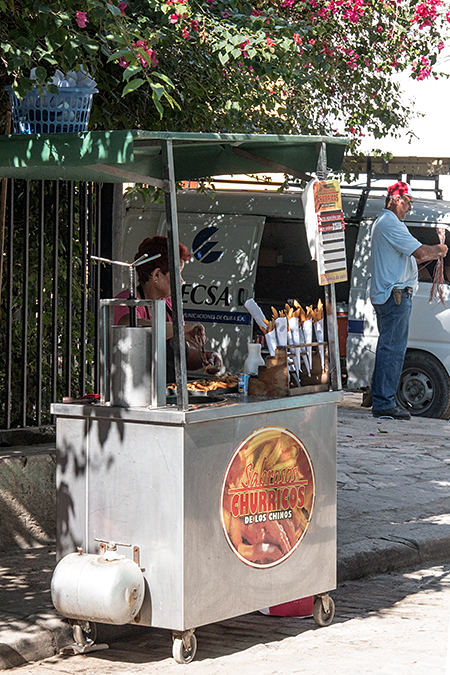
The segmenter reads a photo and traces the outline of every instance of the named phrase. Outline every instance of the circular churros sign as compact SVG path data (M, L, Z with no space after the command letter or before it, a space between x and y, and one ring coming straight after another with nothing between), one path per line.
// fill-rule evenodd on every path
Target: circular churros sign
M295 551L308 529L313 513L315 498L315 482L313 466L309 455L304 445L292 432L280 427L264 427L254 432L243 441L235 451L226 470L222 490L221 519L224 532L231 549L244 562L252 567L265 568L280 564Z

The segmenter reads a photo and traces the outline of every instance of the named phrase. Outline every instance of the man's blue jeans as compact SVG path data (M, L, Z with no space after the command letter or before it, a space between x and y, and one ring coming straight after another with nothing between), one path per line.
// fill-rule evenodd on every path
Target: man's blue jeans
M376 313L379 336L376 352L375 366L372 384L373 410L382 411L396 406L395 396L399 382L406 351L412 302L412 296L403 291L401 297L401 304L396 306L392 294L384 304L373 304Z

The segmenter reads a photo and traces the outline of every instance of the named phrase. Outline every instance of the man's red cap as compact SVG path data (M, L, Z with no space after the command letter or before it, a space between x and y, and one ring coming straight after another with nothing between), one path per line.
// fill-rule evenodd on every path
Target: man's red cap
M402 196L406 195L411 197L413 196L412 191L410 185L401 181L399 181L392 185L387 188L387 192L388 196L398 195Z

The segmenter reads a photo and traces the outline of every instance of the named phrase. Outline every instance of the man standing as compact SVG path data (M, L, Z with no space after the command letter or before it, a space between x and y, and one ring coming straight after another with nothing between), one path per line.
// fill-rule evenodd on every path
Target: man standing
M421 263L445 256L448 250L446 244L431 245L422 245L410 232L402 220L411 209L412 201L412 191L407 183L400 181L388 188L385 206L372 228L371 271L371 301L375 310L379 334L372 385L373 416L377 418L388 418L402 420L410 419L410 413L397 407L395 397L400 378L406 351L413 294L417 291L418 279L417 261Z

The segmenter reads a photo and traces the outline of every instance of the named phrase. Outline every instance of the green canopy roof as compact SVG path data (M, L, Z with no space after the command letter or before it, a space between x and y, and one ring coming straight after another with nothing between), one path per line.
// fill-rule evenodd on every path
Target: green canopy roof
M60 133L36 135L20 134L0 137L0 177L28 179L49 179L84 180L100 182L137 182L159 184L163 179L162 143L170 141L172 145L176 180L192 180L212 176L246 173L282 172L305 179L305 173L316 171L321 148L326 146L327 168L338 171L342 165L345 149L350 139L339 137L242 134L215 134L156 132L133 130L123 130L76 133Z

